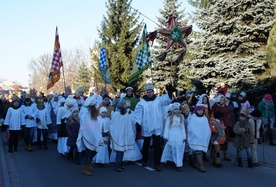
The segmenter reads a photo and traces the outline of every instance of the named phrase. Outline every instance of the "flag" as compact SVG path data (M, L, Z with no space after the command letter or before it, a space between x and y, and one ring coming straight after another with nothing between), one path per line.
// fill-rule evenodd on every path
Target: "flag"
M102 46L100 50L99 68L99 69L101 72L102 76L102 80L106 83L110 84L111 80L110 82L110 72L108 62L107 56L107 52L105 46L105 42L103 39L102 44Z
M151 65L151 61L150 48L148 42L146 42L146 37L145 39L147 32L147 28L145 24L140 42L139 48L140 48L137 53L135 62L134 62L129 79L128 83L131 84L131 83L136 81L145 69L146 69Z
M58 80L59 82L60 76L60 68L63 66L61 53L60 46L58 31L58 29L56 26L55 40L53 56L51 67L48 80L47 89L47 90L54 86L54 85Z

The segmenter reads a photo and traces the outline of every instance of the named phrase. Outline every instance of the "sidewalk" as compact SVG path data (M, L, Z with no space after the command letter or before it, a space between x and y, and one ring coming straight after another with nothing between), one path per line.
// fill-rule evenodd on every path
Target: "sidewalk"
M0 161L1 165L0 170L0 177L1 175L0 182L0 186L6 187L10 187L9 176L8 172L8 168L6 160L6 155L4 147L5 146L3 140L2 132L0 132Z

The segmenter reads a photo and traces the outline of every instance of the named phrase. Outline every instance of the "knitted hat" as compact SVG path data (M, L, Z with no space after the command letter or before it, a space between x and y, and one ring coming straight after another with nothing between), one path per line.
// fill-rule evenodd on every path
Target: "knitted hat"
M243 108L245 109L243 109L240 111L240 115L244 115L247 116L248 114L247 113L247 109Z
M101 107L99 112L100 112L101 115L103 112L107 112L107 108L105 107Z
M123 108L126 104L126 100L125 99L121 99L118 104L117 107L119 108Z
M135 90L131 87L127 87L125 90L125 91L129 90L133 90L131 91Z
M266 100L272 100L272 96L270 94L266 94L265 97Z
M65 102L67 106L73 106L75 101L74 100L73 95L69 95L66 100Z
M245 97L246 96L246 92L242 91L240 94L240 96Z
M171 109L170 107L171 111L172 111L176 109L180 109L180 103L176 102L171 104Z
M194 112L197 112L199 110L204 110L204 104L197 104L195 108L194 107Z
M85 100L83 105L86 106L92 106L96 105L97 101L97 97L98 96L94 95L90 97L89 97Z

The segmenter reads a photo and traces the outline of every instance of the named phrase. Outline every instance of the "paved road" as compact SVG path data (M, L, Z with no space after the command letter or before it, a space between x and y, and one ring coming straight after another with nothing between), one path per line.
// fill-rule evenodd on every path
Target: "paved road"
M94 168L92 176L85 176L81 174L81 170L82 166L71 163L66 159L60 157L56 150L56 144L49 142L49 150L39 150L35 148L33 152L27 152L23 150L23 140L21 140L18 152L12 153L7 153L7 145L0 144L0 152L1 169L0 173L3 177L0 180L0 186L9 187L30 187L37 186L41 187L56 186L60 187L83 186L102 186L106 187L127 186L137 187L160 186L213 186L248 186L252 187L263 186L274 186L276 174L276 147L270 146L266 144L261 144L258 150L260 162L263 162L263 149L265 153L265 165L251 169L246 167L240 168L234 165L234 161L228 162L223 160L224 168L216 168L211 165L211 162L204 162L208 173L201 173L186 164L183 172L178 172L171 168L162 165L162 172L157 172L150 169L146 169L140 166L136 163L129 163L124 171L120 173L114 171L114 164L110 164L102 168ZM229 154L233 159L235 155L235 150L230 144L229 149ZM248 163L244 162L245 167ZM150 166L154 165L150 162Z

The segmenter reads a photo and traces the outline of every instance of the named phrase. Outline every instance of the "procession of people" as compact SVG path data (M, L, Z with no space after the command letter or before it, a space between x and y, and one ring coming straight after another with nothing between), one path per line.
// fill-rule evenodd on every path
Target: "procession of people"
M192 166L201 172L206 173L204 165L210 158L213 166L219 168L223 167L222 160L228 162L232 160L227 154L228 146L234 146L237 150L235 162L239 167L243 167L241 152L245 151L249 169L262 165L258 160L257 150L259 144L266 143L266 139L272 147L276 145L273 141L273 130L275 122L275 93L266 93L256 106L250 104L245 91L235 92L223 89L218 89L216 95L211 98L206 92L198 96L195 89L180 93L169 84L165 86L162 94L158 95L152 83L146 83L145 88L145 94L140 96L135 95L135 90L131 87L124 88L125 93L118 92L114 98L103 87L99 94L93 93L88 97L84 95L85 90L81 87L75 93L40 95L36 95L33 91L28 94L23 92L20 98L14 94L7 97L1 96L0 108L2 125L1 130L6 131L8 142L8 152L13 153L21 150L18 144L21 138L24 139L26 153L36 151L36 148L47 150L49 141L54 141L57 145L57 151L60 156L79 165L82 164L82 173L87 176L92 175L93 167L103 167L107 164L115 163L115 171L122 172L125 167L124 163L135 161L141 162L142 167L149 167L150 149L153 148L153 168L157 171L162 171L161 163L175 167L176 171L182 172L184 167Z

